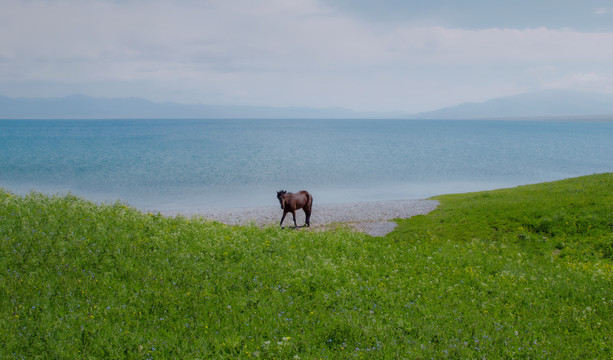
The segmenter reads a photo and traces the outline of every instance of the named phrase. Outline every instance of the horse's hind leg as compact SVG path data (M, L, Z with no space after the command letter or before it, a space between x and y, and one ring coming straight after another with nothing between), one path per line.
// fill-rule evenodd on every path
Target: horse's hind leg
M306 216L305 222L308 227L310 227L310 220L311 212L312 208L313 198L310 194L307 193L307 202L304 208L303 209L305 213L305 218Z
M310 227L310 219L311 213L310 209L304 208L305 216L305 223L307 227Z

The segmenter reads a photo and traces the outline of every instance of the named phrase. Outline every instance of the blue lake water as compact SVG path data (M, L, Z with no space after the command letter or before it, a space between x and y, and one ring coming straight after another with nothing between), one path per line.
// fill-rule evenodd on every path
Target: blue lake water
M0 120L0 186L16 193L26 193L33 189L51 194L70 192L97 202L122 201L143 210L164 210L276 205L276 190L294 191L306 189L312 192L316 203L325 203L424 198L439 194L485 190L613 171L613 122L580 121L457 121L398 120Z

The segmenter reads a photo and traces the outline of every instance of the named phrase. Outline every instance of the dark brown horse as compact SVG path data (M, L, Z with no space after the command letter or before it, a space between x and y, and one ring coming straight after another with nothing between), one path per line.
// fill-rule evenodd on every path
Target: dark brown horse
M302 208L305 213L306 217L305 222L306 226L310 226L310 218L313 199L312 195L308 192L303 190L296 193L288 193L284 190L277 192L277 197L283 210L283 215L281 219L280 225L282 226L285 217L288 212L291 212L293 216L293 221L295 226L297 228L295 211Z

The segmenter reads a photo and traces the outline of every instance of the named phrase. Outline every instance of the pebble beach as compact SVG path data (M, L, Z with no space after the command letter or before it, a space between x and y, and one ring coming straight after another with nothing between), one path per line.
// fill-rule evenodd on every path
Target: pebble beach
M315 228L340 223L345 223L358 231L364 232L372 236L383 236L392 231L396 225L392 220L399 218L409 218L413 216L427 214L435 209L439 203L435 200L394 200L392 201L379 201L336 204L313 204L311 219L311 226ZM282 215L282 211L279 206L264 206L266 207L244 208L208 209L184 211L178 210L160 212L164 215L171 216L181 215L188 217L200 217L231 225L243 225L254 224L260 226L278 225ZM298 227L304 225L304 213L301 209L295 213ZM293 227L292 217L289 213L283 223L283 227Z

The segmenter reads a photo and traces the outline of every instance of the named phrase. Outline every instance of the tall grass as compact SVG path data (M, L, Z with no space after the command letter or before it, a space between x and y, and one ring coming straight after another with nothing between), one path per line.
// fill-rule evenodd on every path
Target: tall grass
M277 228L234 227L199 219L144 214L121 203L98 205L71 195L49 197L35 192L23 197L0 190L0 358L17 359L46 358L131 358L136 359L181 358L351 359L391 358L610 358L613 354L613 263L610 250L613 245L612 173L511 189L440 197L441 207L429 215L401 221L397 231L384 238L374 238L342 228L331 232L281 230Z

